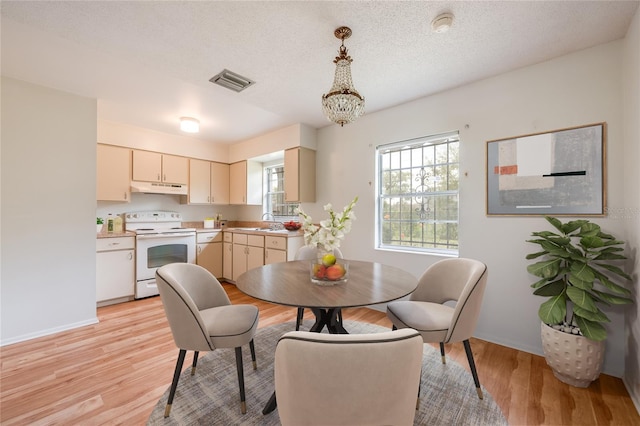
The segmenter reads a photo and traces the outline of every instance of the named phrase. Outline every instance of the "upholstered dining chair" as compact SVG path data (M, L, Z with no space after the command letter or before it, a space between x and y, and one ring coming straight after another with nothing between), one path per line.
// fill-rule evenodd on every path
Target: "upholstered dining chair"
M479 399L483 399L482 393L469 340L472 336L475 329L487 280L488 271L485 264L477 260L462 258L440 260L428 268L421 277L417 287L408 300L390 302L387 306L387 314L393 324L393 329L412 328L420 333L425 343L439 343L442 360L446 364L444 343L464 342L463 343Z
M316 247L312 246L304 246L299 248L295 255L295 260L316 260L318 252ZM295 330L298 331L303 320L304 312L304 307L298 307L297 311L296 326ZM336 258L342 259L343 257L342 253L338 248L334 248L333 252ZM339 316L339 321L342 322L342 315L340 311Z
M276 347L274 366L275 384L279 416L282 425L413 425L422 364L423 343L418 331L407 329L377 333L361 334L329 334L300 331L291 331L281 337Z
M212 351L218 348L235 348L236 364L240 392L241 412L246 413L243 364L241 346L249 343L254 371L257 367L253 340L259 320L258 308L253 305L232 305L224 289L217 279L207 270L195 264L183 263L173 263L160 267L156 272L156 280L163 305L175 343L179 351L164 417L169 416L187 350L194 351L191 375L195 374L199 351Z

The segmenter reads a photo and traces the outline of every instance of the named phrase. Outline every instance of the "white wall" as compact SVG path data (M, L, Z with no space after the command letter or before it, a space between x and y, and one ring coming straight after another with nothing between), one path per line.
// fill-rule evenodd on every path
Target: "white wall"
M605 121L608 125L608 198L610 207L624 205L623 182L623 135L621 69L623 43L619 41L572 54L382 111L366 115L346 127L332 126L318 130L317 204L303 206L314 219L324 219L322 205L329 202L340 210L355 194L361 198L355 210L358 218L342 247L346 258L368 259L399 266L418 276L438 257L374 250L375 177L374 172L376 145L455 130L460 130L461 150L460 228L460 256L483 260L489 266L489 280L476 337L535 353L541 353L540 328L537 310L543 299L533 295L529 285L536 279L527 273L525 255L535 249L526 241L532 231L548 229L546 221L540 217L486 217L485 212L485 141L490 140ZM622 309L608 314L612 317L604 369L606 373L620 377L624 370L624 339ZM609 232L619 235L624 231L624 223L608 218L596 218L596 222Z
M96 100L77 96L3 77L1 98L2 106L2 172L1 297L1 344L5 344L96 322L96 308L95 271L96 267L94 214L96 190Z
M626 312L625 331L626 346L625 357L625 373L623 379L629 391L637 409L640 413L640 318L638 313L640 308L640 296L638 271L640 270L640 192L637 187L640 180L640 123L640 8L636 13L625 39L623 68L625 88L623 93L624 107L624 163L625 177L624 184L625 208L621 215L626 223L628 248L631 255L629 261L629 270L634 272L634 293L635 305L629 307Z

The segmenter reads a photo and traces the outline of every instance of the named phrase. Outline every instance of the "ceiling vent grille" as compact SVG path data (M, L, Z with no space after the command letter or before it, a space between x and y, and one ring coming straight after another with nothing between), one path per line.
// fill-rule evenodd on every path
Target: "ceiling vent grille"
M255 82L247 78L226 69L224 70L210 79L209 81L216 84L234 91L239 92L256 83Z

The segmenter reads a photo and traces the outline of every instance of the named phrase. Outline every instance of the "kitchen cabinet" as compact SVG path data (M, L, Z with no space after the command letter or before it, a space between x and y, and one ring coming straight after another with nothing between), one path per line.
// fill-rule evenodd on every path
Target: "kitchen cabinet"
M133 164L133 181L158 182L180 184L188 184L189 180L189 158L148 151L137 150L133 150L132 160Z
M229 204L229 165L220 163L194 159L189 159L189 183L188 204Z
M229 170L229 180L230 184L229 197L229 203L236 205L262 205L262 164L258 162L246 160L231 164Z
M302 147L298 147L285 150L284 161L284 178L285 202L315 202L316 196L316 151Z
M222 278L223 262L223 248L222 231L212 231L210 232L198 232L196 239L197 244L196 249L196 263L211 272L216 278L220 279Z
M304 245L303 236L296 237L270 236L265 236L265 259L264 263L267 264L290 261L295 260L295 256L298 249Z
M235 233L233 235L232 262L232 278L235 282L240 275L250 269L264 265L264 236Z
M99 144L97 146L97 201L120 201L129 202L131 197L130 189L131 183L131 149L122 147Z
M135 238L132 236L127 237L98 238L96 241L96 299L99 306L130 300L134 298L135 276Z
M223 232L223 278L226 280L232 280L233 278L232 272L233 262L233 234L229 232Z

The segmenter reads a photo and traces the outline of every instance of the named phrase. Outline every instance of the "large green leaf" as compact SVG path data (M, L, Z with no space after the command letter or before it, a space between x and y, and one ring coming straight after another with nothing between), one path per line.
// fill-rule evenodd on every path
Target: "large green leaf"
M561 221L553 217L547 216L545 216L545 219L553 226L559 231L563 233L568 233L563 230L563 225Z
M628 289L611 281L608 277L596 271L596 276L602 286L603 286L617 294L624 295L630 295L631 291Z
M551 259L553 260L541 261L527 266L527 271L532 274L539 277L546 278L551 278L555 277L558 273L560 266L561 259Z
M568 280L572 285L576 287L587 291L592 289L593 287L593 281L585 281L581 280L576 276L572 274L570 274Z
M582 237L593 236L598 236L601 231L601 229L599 225L586 221L584 222L580 228L580 233L579 231L578 236Z
M563 246L559 246L553 243L546 241L548 242L545 242L540 244L543 249L547 251L550 255L559 257L566 258L570 256L570 254Z
M619 254L606 252L607 253L601 252L598 255L592 259L595 260L600 260L598 261L607 260L623 260L627 258L623 255Z
M562 280L556 280L544 286L539 288L534 291L534 295L543 296L556 296L561 294L565 291L566 283Z
M628 280L632 279L630 275L629 275L617 266L604 263L600 263L596 262L596 265L616 274Z
M603 247L604 243L602 239L596 236L588 235L589 236L582 237L579 244L583 247L589 249Z
M563 294L553 297L545 302L541 304L538 313L539 317L544 323L549 324L554 324L561 323L565 319L566 311L566 298L563 292Z
M587 319L591 321L600 322L610 322L609 318L599 309L595 312L588 311L574 304L573 309L573 313L577 316Z
M572 221L568 222L565 224L560 224L559 226L553 225L558 229L564 234L570 234L574 231L582 227L588 221L584 220L575 220L577 221ZM559 219L557 222L560 223Z
M582 281L589 282L593 282L595 279L595 275L594 271L587 263L581 262L573 262L570 266L571 275Z
M579 316L575 316L576 322L580 329L583 335L589 339L596 341L601 341L606 339L607 335L606 330L603 325L598 322L588 320L583 318Z
M535 289L547 284L549 281L549 279L545 278L543 278L538 281L532 284L531 283L531 287Z
M634 303L632 299L620 296L613 295L608 293L601 292L597 290L593 290L594 293L598 295L601 299L611 304L620 305L625 304L629 304Z
M570 300L575 304L586 310L593 312L597 312L598 309L593 298L588 292L583 290L576 287L568 287L566 293Z
M531 260L547 254L547 252L546 251L542 251L540 252L532 253L527 255L526 258L527 260Z

